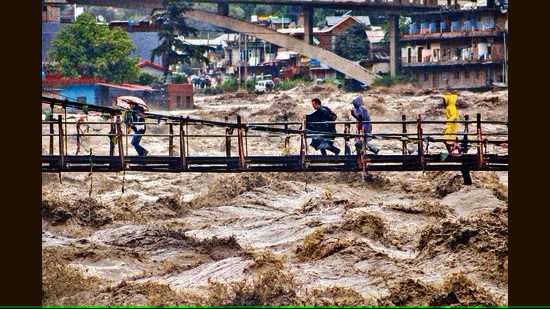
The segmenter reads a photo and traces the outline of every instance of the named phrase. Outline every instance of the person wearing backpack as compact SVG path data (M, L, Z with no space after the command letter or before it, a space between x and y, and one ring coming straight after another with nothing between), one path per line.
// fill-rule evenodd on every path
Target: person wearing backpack
M321 101L318 97L311 100L312 106L315 110L314 112L306 116L306 126L307 130L313 131L313 137L310 145L317 150L320 150L322 155L326 155L328 150L332 152L336 155L340 154L340 149L333 145L336 131L335 123L330 123L337 119L337 115L328 107L321 104Z
M131 109L131 116L127 120L127 125L129 125L134 133L131 142L132 145L135 149L139 156L144 156L148 155L149 151L140 144L142 138L146 131L145 118L144 116L145 110L142 106L133 102L129 102Z

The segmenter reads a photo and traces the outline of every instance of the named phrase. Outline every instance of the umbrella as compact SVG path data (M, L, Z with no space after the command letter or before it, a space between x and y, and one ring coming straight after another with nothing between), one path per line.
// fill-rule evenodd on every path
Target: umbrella
M115 106L124 107L122 108L130 109L130 107L129 103L134 103L143 106L143 108L147 111L148 109L147 104L141 98L133 96L121 96L117 97Z

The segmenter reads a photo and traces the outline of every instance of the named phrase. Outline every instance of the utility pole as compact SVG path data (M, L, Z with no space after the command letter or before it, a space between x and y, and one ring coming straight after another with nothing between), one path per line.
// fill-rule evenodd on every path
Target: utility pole
M239 35L238 41L239 55L239 60L237 64L238 66L238 87L240 90L241 86L241 72L242 58L241 42L241 38L242 34L240 32Z
M207 49L206 53L205 51L206 55L205 55L209 60L210 58L210 53ZM210 34L208 31L207 36L207 46L209 46L209 34ZM207 72L207 74L210 74L210 72Z
M247 46L248 36L249 35L245 34L245 43L244 41L245 54L244 52L245 64L244 62L245 68L244 66L245 71L244 75L245 83L246 85L246 81L248 74L248 69L247 71L248 63L248 51Z

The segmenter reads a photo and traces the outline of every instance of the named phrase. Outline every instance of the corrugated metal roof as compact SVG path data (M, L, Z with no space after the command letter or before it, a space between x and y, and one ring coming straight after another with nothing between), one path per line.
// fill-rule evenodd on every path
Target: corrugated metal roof
M299 53L291 51L279 51L277 54L276 59L279 60L287 60L294 56L295 56Z
M337 24L352 15L346 15L344 16L327 16L325 20L325 25L330 26ZM369 16L352 16L360 22L367 25L371 25Z
M149 60L144 60L140 62L137 65L140 67L146 66L150 66L159 69L164 70L164 66L163 66L157 63L153 62L152 62Z
M340 20L337 24L335 24L330 27L326 27L322 29L317 28L319 27L314 27L313 29L313 33L327 33L338 27L341 23L345 22L348 18L354 19L356 22L360 22L355 17L351 16L344 16L344 18ZM277 29L277 33L278 32L286 34L299 34L304 33L304 29L305 28L302 27L298 28L289 28Z
M236 34L232 33L230 34L223 34L217 37L208 39L194 39L184 38L184 41L190 44L194 45L215 46L220 46L225 47L228 45L227 42L233 42L238 40L238 38L239 34Z
M96 84L110 87L115 88L123 89L128 90L136 91L149 90L155 90L154 88L147 86L140 85L134 84L124 83L120 85L120 84L99 83L98 83Z
M376 27L372 26L370 30L366 30L367 36L370 43L378 43L382 40L384 39L385 32L383 31L381 27Z

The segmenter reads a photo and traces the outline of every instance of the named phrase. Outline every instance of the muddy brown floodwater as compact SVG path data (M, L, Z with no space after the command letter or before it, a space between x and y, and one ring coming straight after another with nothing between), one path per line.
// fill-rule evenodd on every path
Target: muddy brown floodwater
M372 172L364 179L356 172L282 173L70 173L42 175L42 205L43 305L142 305L374 305L378 306L451 305L508 305L508 172L471 172L473 185L464 185L460 172L421 172ZM233 122L238 113L248 122L277 121L286 113L291 121L300 121L303 115L311 112L311 98L318 97L344 120L349 113L351 99L356 93L344 92L333 85L300 85L290 90L261 95L238 93L195 97L196 110L154 112L223 121L227 115ZM445 119L438 92L406 86L374 88L361 93L373 120L401 120L401 115L414 120L419 113L425 119ZM460 91L457 105L460 113L474 117L478 112L486 120L508 121L508 90L481 92ZM224 155L224 139L194 138L189 141L190 155ZM250 139L248 152L258 154L280 154L284 138L262 136L256 140ZM108 144L99 138L84 137L81 145L86 152L92 148L94 154L108 153ZM167 141L145 136L142 143L153 154L168 153ZM384 153L399 153L401 146L390 141L374 140ZM197 126L189 131L196 134L216 134L216 127ZM163 133L164 127L149 125L150 134ZM299 141L291 140L291 152L298 151ZM432 151L443 151L443 145L433 145ZM74 141L69 147L69 153L74 152ZM104 130L91 124L90 130Z

